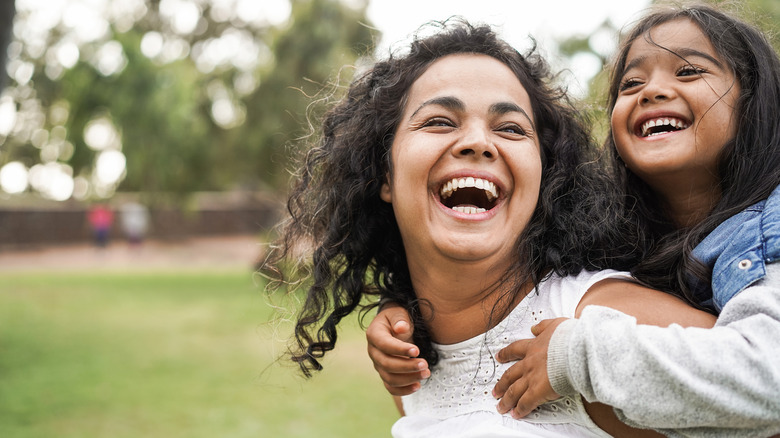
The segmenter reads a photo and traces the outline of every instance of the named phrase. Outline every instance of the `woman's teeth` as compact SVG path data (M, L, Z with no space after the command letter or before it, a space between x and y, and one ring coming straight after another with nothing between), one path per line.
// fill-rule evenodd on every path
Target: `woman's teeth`
M456 190L463 188L475 188L484 190L488 201L492 202L494 200L498 198L498 192L494 183L480 178L470 177L465 177L461 178L454 178L443 185L440 193L441 199L448 199Z
M452 210L463 213L468 214L473 214L482 213L488 210L485 210L487 209L470 206L455 206L457 207L452 207Z

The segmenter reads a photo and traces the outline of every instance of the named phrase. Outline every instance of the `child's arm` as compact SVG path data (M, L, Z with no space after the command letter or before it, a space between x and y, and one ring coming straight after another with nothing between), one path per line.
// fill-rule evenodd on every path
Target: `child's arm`
M590 306L605 306L634 316L639 323L666 326L677 323L682 323L687 326L712 327L716 317L705 312L693 308L674 296L644 287L635 283L612 279L599 282L591 287L581 300L574 315L579 317L584 309ZM538 348L533 355L526 354L525 358L509 368L496 387L495 396L501 396L506 375L520 377L512 386L534 385L543 382L543 387L548 392L536 401L541 402L558 398L549 382L547 374L547 350ZM586 409L596 424L607 432L615 436L637 436L641 431L631 429L619 421L613 410L608 406L596 403L586 405ZM509 397L504 396L497 408L503 414L516 405L512 403L513 393ZM612 363L619 362L631 367L635 359L617 355L609 359ZM528 412L513 412L513 416L518 417L520 413L524 415ZM531 391L532 398L541 396Z
M498 405L499 412L504 413L515 407L513 414L516 418L523 417L540 404L561 397L554 389L548 374L548 346L556 327L565 322L565 318L544 321L531 329L536 338L517 341L499 352L496 358L502 362L523 359L505 372L494 389L494 396L501 399ZM634 317L639 324L647 324L665 327L675 323L683 326L712 327L716 317L707 313L693 308L674 296L622 280L611 279L600 282L591 287L581 300L574 315L578 318L586 307L594 305L608 307Z
M431 376L427 362L423 359L417 359L420 350L412 342L412 328L408 312L399 305L387 302L367 328L366 333L368 348L368 353L388 392L395 396L401 396L410 394L420 389L420 381Z
M557 328L540 325L539 338L527 341L517 349L513 344L499 354L499 360L510 360L524 355L529 359L542 350L549 378L545 383L550 390L538 390L538 382L516 384L518 388L528 385L528 392L538 391L534 397L525 397L524 391L511 391L512 400L506 399L506 405L515 406L520 398L520 413L526 413L542 400L560 394L581 393L589 400L595 400L612 405L622 422L640 427L650 427L674 436L680 436L676 429L685 429L686 436L708 436L728 428L730 436L768 436L780 432L780 311L780 264L768 265L768 276L759 284L745 289L725 306L714 328L710 330L677 326L665 328L637 324L634 318L607 308L594 306L583 310L579 320L557 321ZM512 382L502 381L496 392L500 394ZM512 378L526 379L517 372Z

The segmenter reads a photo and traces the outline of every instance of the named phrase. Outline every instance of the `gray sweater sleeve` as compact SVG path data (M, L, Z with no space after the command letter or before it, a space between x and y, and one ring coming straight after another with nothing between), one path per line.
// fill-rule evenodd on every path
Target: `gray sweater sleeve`
M685 328L675 325L664 328L637 324L634 318L606 307L588 306L578 320L570 320L558 326L551 340L548 355L548 372L553 389L563 396L580 392L588 401L597 401L613 406L620 419L631 426L656 429L670 436L721 437L767 437L780 432L780 262L767 266L767 277L743 291L726 304L713 329Z

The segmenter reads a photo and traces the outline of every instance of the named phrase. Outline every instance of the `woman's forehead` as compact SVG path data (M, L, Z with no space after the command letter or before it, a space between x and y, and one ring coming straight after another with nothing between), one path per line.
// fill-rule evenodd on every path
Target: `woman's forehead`
M495 58L481 54L456 54L442 57L430 65L426 71L415 80L408 94L406 112L414 111L426 101L447 96L460 97L473 97L489 100L497 100L513 102L531 114L532 107L530 98L525 88L515 74L507 65Z

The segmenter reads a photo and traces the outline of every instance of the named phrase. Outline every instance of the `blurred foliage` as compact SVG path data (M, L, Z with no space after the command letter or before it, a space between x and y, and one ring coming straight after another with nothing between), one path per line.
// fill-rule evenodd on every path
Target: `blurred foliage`
M181 203L189 192L208 190L256 190L262 188L284 191L287 187L288 169L297 144L310 133L324 102L341 92L354 73L355 67L371 56L377 35L366 17L367 1L311 0L289 0L290 16L282 23L225 17L225 5L247 0L131 0L111 3L105 35L83 42L72 36L80 24L61 22L50 29L40 41L30 36L34 21L29 10L17 10L14 41L9 48L9 85L0 101L0 166L18 160L28 169L45 164L58 166L83 186L72 191L83 199L109 197L117 190L147 193L147 204L167 199ZM124 154L124 172L101 187L96 175L100 153L87 145L85 130L96 121L106 121L115 128L119 140L109 146ZM595 55L602 66L608 66L611 49L605 49L628 23L604 23L589 35L579 35L560 42L558 51L567 60L583 54ZM708 0L734 11L765 29L779 49L780 2L773 0ZM595 138L602 139L608 130L604 106L608 78L603 70L591 80L582 105L596 123ZM187 32L177 30L170 6L186 4L197 8L197 25ZM16 107L16 126L11 133L2 133L3 104L10 101ZM162 55L151 56L142 49L151 35L163 43ZM240 60L204 61L206 52L216 56L228 51ZM105 65L101 53L120 50L115 66ZM62 59L74 42L78 46L72 65ZM31 191L42 191L33 184Z
M128 27L119 22L127 17L108 17L109 32L97 40L78 43L78 61L66 67L56 62L63 46L74 42L74 30L61 22L47 33L41 49L21 29L34 25L29 11L17 10L15 37L9 51L9 71L11 79L5 96L11 96L17 109L16 129L0 139L0 165L19 160L29 169L38 164L55 163L88 185L84 198L109 197L117 190L136 191L159 196L145 200L152 203L161 196L181 202L189 192L203 190L255 190L262 187L279 188L286 187L289 143L303 134L312 97L324 89L335 90L333 74L343 65L352 65L371 52L377 35L365 17L366 4L349 6L337 0L290 0L290 17L282 25L260 20L246 23L235 17L227 20L211 0L188 0L199 12L198 24L187 35L176 31L170 12L162 11L167 0L138 0L141 12ZM120 139L112 147L120 150L126 160L126 171L114 184L101 188L95 180L99 152L87 146L84 129L97 119L111 121ZM199 58L222 38L222 51L233 50L244 62L222 62L210 65ZM142 51L145 38L151 35L182 52L182 56L150 56ZM120 67L114 71L100 64L100 50L121 46ZM33 70L28 81L20 73L26 68ZM57 142L59 146L53 154L45 145Z
M307 112L315 101L312 97L321 92L330 93L337 88L339 78L332 76L341 71L341 66L354 64L359 55L369 56L373 50L374 39L368 27L363 23L368 23L363 11L357 12L344 7L335 7L332 1L315 0L295 3L293 10L293 27L288 31L279 34L273 45L273 53L277 65L265 78L258 89L246 100L248 123L240 138L235 138L238 132L233 132L230 141L237 148L236 153L247 158L243 163L246 169L238 169L240 174L251 175L279 187L286 183L288 175L285 168L290 153L282 147L308 133ZM350 75L343 80L352 80Z

